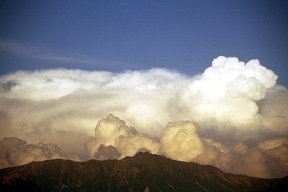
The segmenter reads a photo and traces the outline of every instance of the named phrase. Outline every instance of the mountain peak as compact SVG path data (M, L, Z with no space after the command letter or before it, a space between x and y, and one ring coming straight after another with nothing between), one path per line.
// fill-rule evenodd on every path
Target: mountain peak
M132 157L126 157L121 160L106 160L104 161L92 160L85 162L77 162L65 160L50 160L39 162L35 162L22 166L8 168L0 170L0 192L11 191L72 191L89 191L93 190L98 191L161 191L207 191L211 192L216 191L245 191L249 192L274 191L284 191L288 184L288 177L280 179L263 179L225 173L218 169L212 166L205 166L190 162L182 162L169 159L163 156L151 154L148 152L140 152Z

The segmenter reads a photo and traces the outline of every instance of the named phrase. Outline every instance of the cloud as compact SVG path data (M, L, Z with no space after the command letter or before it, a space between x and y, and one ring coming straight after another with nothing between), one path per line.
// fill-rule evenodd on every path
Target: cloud
M284 165L286 161L282 152L287 147L280 138L288 139L287 105L288 93L287 88L277 85L277 74L261 65L258 60L252 60L246 63L242 62L237 58L221 56L213 60L212 65L206 69L203 73L196 76L188 76L169 69L152 69L144 71L128 71L121 73L59 69L32 71L20 71L0 77L0 107L1 137L20 137L32 143L43 142L52 142L60 146L64 151L82 153L80 157L84 158L82 143L86 143L85 147L89 152L86 158L121 158L126 155L132 155L141 150L147 150L153 153L164 154L175 159L187 161L191 160L215 165L227 171L239 172L240 168L235 168L238 159L252 158L262 166L256 174L268 176L277 176L272 167L282 167L284 171L288 172ZM276 148L268 148L270 140L280 141ZM259 159L265 159L272 164L266 164ZM167 126L167 122L177 122ZM251 167L246 166L247 173ZM253 164L252 161L244 164ZM102 120L109 114L113 114ZM72 146L73 142L78 144Z
M80 159L77 155L73 154L67 154L63 153L59 147L53 144L48 144L40 143L36 145L32 144L28 144L24 141L20 139L13 137L8 137L10 138L5 138L0 141L0 168L2 168L12 166L21 165L34 161L40 161L52 159L68 159L76 161L80 161Z
M221 56L213 60L212 66L206 69L203 74L194 79L186 88L183 94L175 99L182 101L184 107L187 107L187 112L193 116L196 121L211 119L213 119L219 122L228 122L233 125L246 124L254 121L257 117L259 108L255 102L265 98L267 90L276 84L277 76L270 70L260 65L259 60L252 60L245 64L245 63L238 60L238 58L228 58Z
M92 140L86 143L86 147L90 157L93 158L97 158L98 155L102 148L106 148L114 149L115 156L121 158L128 156L132 156L136 154L140 150L146 149L147 150L154 154L157 154L159 150L159 144L155 141L145 135L139 134L134 128L126 126L126 123L113 115L108 115L108 117L99 121L95 129L95 139ZM116 155L119 153L121 156ZM109 159L112 154L107 158ZM111 154L113 151L110 150Z
M124 136L126 137L132 133L129 132L132 132L128 126L126 126L125 122L116 117L112 115L108 115L108 117L99 121L95 129L95 138L93 141L89 142L86 144L90 157L94 157L94 154L97 152L100 145L107 146L111 146L115 147L116 145L117 140L120 136Z
M284 144L287 145L288 145L288 138L286 137L287 138L283 137L278 138L269 140L267 140L259 144L259 147L264 150L268 150L276 148Z
M268 90L265 99L264 99L259 102L259 113L264 126L270 129L274 132L281 135L286 135L287 137L288 123L288 92L287 88L277 85L272 88Z
M172 123L168 123L166 127L163 131L160 142L161 142L161 149L164 154L173 159L185 161L192 161L193 158L202 153L203 153L203 148L204 150L203 144L196 132L196 127L190 122L186 121L179 121Z

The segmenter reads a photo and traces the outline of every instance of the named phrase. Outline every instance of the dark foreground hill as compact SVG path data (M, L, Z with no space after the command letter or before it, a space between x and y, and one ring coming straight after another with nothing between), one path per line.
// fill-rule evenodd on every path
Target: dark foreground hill
M132 191L154 191L161 191L165 192L174 191L181 191L185 192L194 191L212 192L214 191L223 192L227 191L231 192L235 191L244 192L249 191L253 192L268 191L287 191L288 183L288 177L280 179L263 179L225 173L215 167L199 165L200 164L175 161L164 157L147 153L139 153L133 157L127 157L121 160L111 160L101 161L91 160L87 162L75 162L67 160L51 160L40 162L33 162L26 165L8 168L0 170L0 191L3 192L7 191L11 192L24 191L62 192L67 191L71 192L76 191L83 192L102 191L108 192L121 191L125 192Z

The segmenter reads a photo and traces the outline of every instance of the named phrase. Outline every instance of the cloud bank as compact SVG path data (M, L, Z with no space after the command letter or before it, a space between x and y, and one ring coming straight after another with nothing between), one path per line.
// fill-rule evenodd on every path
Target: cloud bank
M0 168L2 168L12 166L21 165L34 161L40 161L52 159L68 159L76 161L80 161L80 159L77 155L73 154L67 154L63 153L59 147L53 144L48 144L40 143L36 145L30 144L28 144L24 141L20 139L13 137L8 137L10 138L5 138L0 141Z
M21 71L5 75L0 77L0 109L1 137L19 137L33 143L41 141L48 143L52 142L58 145L66 152L78 152L82 159L91 158L105 159L122 157L135 154L139 150L146 150L152 153L163 154L173 159L211 164L230 172L249 174L254 176L271 177L283 176L288 173L287 163L288 111L288 93L287 88L276 84L277 74L261 65L258 60L252 60L246 63L242 62L237 58L221 56L213 60L212 65L201 74L192 77L167 69L152 69L145 71L128 71L121 73L113 73L102 71L90 71L57 69L34 71ZM89 155L84 154L86 148ZM109 114L113 114L104 119Z

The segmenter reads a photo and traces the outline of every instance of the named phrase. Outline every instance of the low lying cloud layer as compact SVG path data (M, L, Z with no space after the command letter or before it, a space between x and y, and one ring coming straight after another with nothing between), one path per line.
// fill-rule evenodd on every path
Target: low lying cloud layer
M80 161L80 159L77 155L73 154L67 154L63 153L59 147L53 144L48 144L40 143L36 145L30 144L28 144L24 141L20 139L13 137L8 137L10 138L5 138L0 141L0 168L21 165L34 161L40 161L52 159L68 159L76 161Z
M288 93L287 88L276 84L277 76L274 72L260 65L259 60L252 60L246 63L242 62L237 58L221 56L213 60L212 65L201 74L192 77L166 69L153 69L145 71L129 71L121 73L58 69L29 72L22 71L5 75L0 77L0 108L1 136L22 138L32 143L43 142L47 143L52 142L60 146L67 153L74 152L78 153L82 159L93 158L103 159L116 158L121 158L128 155L134 155L137 151L146 150L152 153L163 154L174 159L215 165L229 172L249 174L254 176L271 177L283 176L288 174L287 146L288 130ZM82 152L87 149L87 156ZM104 119L109 114L113 114Z

